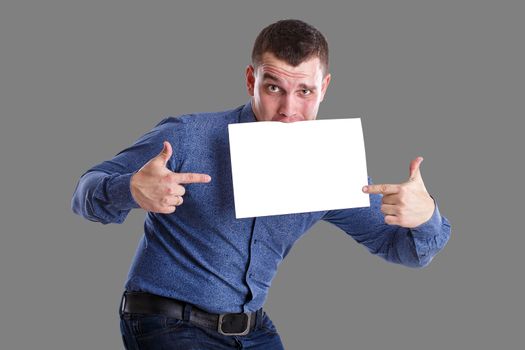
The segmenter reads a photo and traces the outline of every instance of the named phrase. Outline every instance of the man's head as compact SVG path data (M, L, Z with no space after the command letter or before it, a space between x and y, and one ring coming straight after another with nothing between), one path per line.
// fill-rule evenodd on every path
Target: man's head
M252 99L252 108L258 121L275 121L290 122L304 120L312 120L316 118L320 103L323 99L331 78L328 72L328 46L324 37L317 29L306 23L298 20L281 20L263 29L258 36L255 42L252 53L252 64L246 68L246 79L248 92Z

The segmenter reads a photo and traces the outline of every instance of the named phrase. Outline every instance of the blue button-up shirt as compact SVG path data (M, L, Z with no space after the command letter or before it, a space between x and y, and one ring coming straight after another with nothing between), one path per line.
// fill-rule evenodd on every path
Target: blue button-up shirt
M124 287L131 291L144 291L188 302L213 313L254 311L263 306L273 278L280 263L297 240L319 220L325 220L339 227L374 254L392 262L414 267L425 267L449 239L450 225L446 218L440 215L437 205L432 217L428 221L413 229L384 224L384 215L380 212L381 195L370 195L370 207L237 219L235 218L228 131L228 124L256 121L250 103L225 112L193 114L163 119L158 125L112 159L101 163L88 170L80 179L72 200L72 211L88 219L106 224L123 222L131 209L139 207L130 193L130 177L148 161L159 154L166 139L173 146L173 155L167 164L168 169L177 172L208 173L212 179L211 183L185 185L184 203L172 214L147 213L144 225L144 234L139 244Z

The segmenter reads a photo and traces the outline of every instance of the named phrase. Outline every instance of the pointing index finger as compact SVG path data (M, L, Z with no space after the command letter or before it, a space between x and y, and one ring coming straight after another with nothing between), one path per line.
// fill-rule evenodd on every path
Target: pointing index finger
M177 173L177 182L180 184L202 183L207 183L211 181L211 177L210 176L206 174L194 173Z
M390 194L394 194L399 192L399 185L393 184L374 184L376 185L372 185L364 186L362 190L366 193L373 194L381 194L385 195Z

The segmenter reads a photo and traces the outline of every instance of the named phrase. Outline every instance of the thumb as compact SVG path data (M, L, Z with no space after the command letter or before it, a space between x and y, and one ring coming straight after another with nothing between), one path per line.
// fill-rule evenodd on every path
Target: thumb
M161 159L163 162L164 166L166 166L167 162L168 162L172 155L172 148L170 143L166 141L164 141L163 144L163 148L162 150L157 157Z
M420 171L420 166L424 158L420 156L411 161L409 169L410 173L409 177L409 181L419 180L423 180L422 179Z

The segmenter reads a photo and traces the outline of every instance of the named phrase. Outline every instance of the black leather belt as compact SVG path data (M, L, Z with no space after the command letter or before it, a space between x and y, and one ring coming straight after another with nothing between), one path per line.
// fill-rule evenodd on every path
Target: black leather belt
M246 335L255 328L257 316L262 313L262 308L255 312L247 313L238 313L216 314L209 313L185 302L144 292L129 292L127 291L123 293L119 313L158 314L177 319L184 320L196 325L213 329L224 335L240 335L238 336Z

